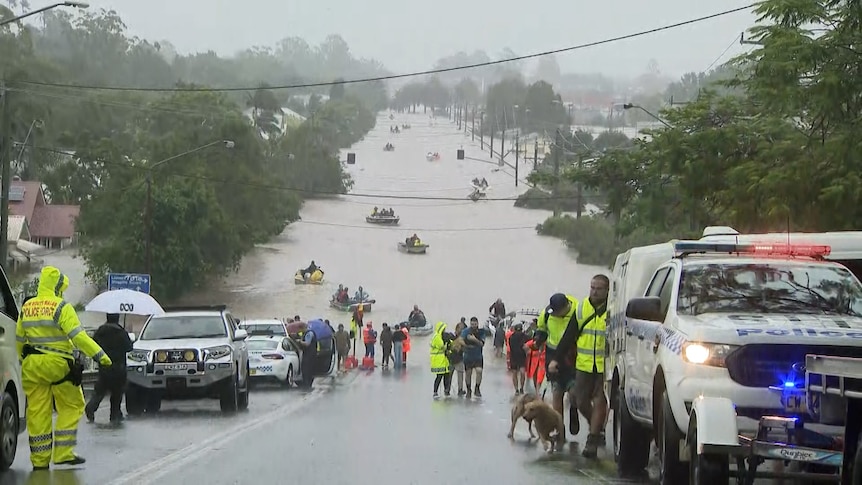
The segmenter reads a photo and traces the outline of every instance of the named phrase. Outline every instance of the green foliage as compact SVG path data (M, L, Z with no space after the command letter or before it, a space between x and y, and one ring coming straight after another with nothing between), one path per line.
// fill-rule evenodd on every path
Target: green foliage
M578 210L577 205L577 195L575 186L572 184L565 184L560 187L557 194L557 197L553 197L552 193L539 188L533 187L517 197L514 203L514 207L545 210L553 210L557 209L567 212L575 212Z
M318 192L344 193L353 185L338 159L338 151L360 140L376 123L375 107L385 106L385 85L372 83L362 91L343 90L326 104L315 94L306 110L311 118L295 127L281 120L286 97L268 86L300 82L297 71L315 81L342 75L371 76L383 73L378 63L354 60L343 40L333 35L314 50L297 38L283 41L277 49L255 48L228 59L209 53L179 57L167 43L152 43L127 36L121 19L112 11L86 12L75 18L59 9L45 15L43 27L0 28L0 72L10 83L14 141L29 136L30 146L13 154L17 176L42 180L52 203L81 204L77 225L81 254L88 265L88 277L95 283L103 281L107 272L147 272L145 242L151 233L153 292L156 297L172 299L199 285L206 284L237 267L243 255L255 245L276 235L298 217L303 198ZM172 86L178 78L198 84L178 83L177 87L250 85L258 89L227 94L205 92L146 93L52 89L20 83L24 80L103 85ZM151 204L147 204L147 178L151 180ZM362 93L376 93L377 98L359 100Z
M29 296L35 296L38 290L39 278L35 277L31 279L10 280L12 292L16 302L20 305L22 304L24 299Z
M622 249L637 235L698 235L705 225L729 225L746 232L797 230L818 231L859 229L862 224L862 176L862 133L859 129L862 107L854 93L862 92L862 53L857 49L862 12L854 2L821 2L813 0L764 0L758 5L759 22L748 37L759 47L732 62L728 69L736 75L732 80L726 73L713 74L721 79L715 89L701 89L706 76L687 76L673 89L687 89L691 103L662 111L661 116L673 127L654 130L646 141L639 141L633 149L607 151L589 166L568 169L563 176L571 181L580 181L604 194L604 211L614 225L614 237ZM568 234L554 225L555 234Z

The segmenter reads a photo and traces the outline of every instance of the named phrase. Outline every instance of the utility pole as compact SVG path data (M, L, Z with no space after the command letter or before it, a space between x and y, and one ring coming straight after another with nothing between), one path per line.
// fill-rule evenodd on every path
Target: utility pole
M483 133L484 127L484 123L483 119L480 118L479 122L480 140L480 147L481 151L484 151L484 131Z
M475 107L474 107L471 113L471 141L475 142Z
M492 125L492 128L490 132L490 139L489 144L490 158L493 159L493 145L494 141L493 137L494 133L494 128Z
M146 274L151 274L151 263L152 227L152 172L150 169L146 176L146 193L145 218L145 268Z
M464 131L466 134L467 130L466 119L466 115L468 108L468 104L467 106L466 102L463 108L463 121Z
M534 157L533 170L535 171L537 170L538 154L538 136L534 142Z
M0 202L0 258L2 258L2 268L8 272L8 257L9 257L8 246L9 202L11 182L11 146L12 142L11 123L10 92L7 88L5 79L0 80L0 99L3 103L2 116L2 124L0 124L0 142L2 142L2 152L0 152L0 161L2 161L2 170L0 170L0 176L2 179L2 187L0 187L0 197L2 197L2 202Z
M456 112L457 128L460 132L461 127L462 115L460 107L456 107Z
M554 151L554 182L552 196L554 200L553 206L554 206L553 216L558 217L560 213L559 206L558 194L560 170L560 154L562 150L562 137L560 129L558 127L556 131Z
M505 128L501 134L500 145L500 153L499 166L503 167L504 163L504 150Z
M576 218L580 219L582 214L583 198L583 185L579 179L577 186L577 201ZM583 161L584 159L583 154L578 153L578 165L579 173L583 168Z
M519 181L519 144L519 139L520 138L516 137L515 144L515 181L515 187L518 187Z

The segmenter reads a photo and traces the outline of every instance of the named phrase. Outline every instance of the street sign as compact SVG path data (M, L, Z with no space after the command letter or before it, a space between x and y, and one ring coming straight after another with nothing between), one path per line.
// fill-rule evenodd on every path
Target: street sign
M108 291L112 290L127 289L148 294L150 293L150 275L146 274L114 273L108 273Z

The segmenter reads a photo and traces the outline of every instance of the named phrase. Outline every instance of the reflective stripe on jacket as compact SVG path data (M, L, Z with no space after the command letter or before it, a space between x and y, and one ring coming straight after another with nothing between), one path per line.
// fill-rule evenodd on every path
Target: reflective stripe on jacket
M89 337L82 327L73 307L63 300L62 294L68 287L68 277L61 273L59 269L47 265L42 271L39 281L37 296L23 304L16 327L16 345L19 356L23 358L24 345L28 345L41 352L60 356L70 359L74 358L73 351L76 347L97 361L106 355L99 345Z
M443 338L443 334L446 328L446 324L442 322L438 322L435 327L435 331L430 343L430 365L432 374L448 374L450 371L450 364L449 359L446 353L447 345Z
M547 346L553 349L556 349L576 309L578 302L573 296L565 295L571 304L571 310L566 314L561 316L547 315L547 308L543 311L538 320L537 325L537 330L543 332L547 335Z
M576 369L584 372L595 373L603 373L607 338L606 318L607 310L600 315L596 315L581 331L577 343L577 356L575 364ZM577 305L577 318L579 329L584 320L592 316L595 310L586 297Z

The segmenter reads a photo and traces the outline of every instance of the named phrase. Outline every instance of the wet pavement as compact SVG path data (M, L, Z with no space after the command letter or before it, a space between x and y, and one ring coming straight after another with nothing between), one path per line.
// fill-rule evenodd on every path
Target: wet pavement
M361 284L378 302L365 320L397 322L405 319L413 303L421 305L431 321L455 322L461 316L485 318L488 305L501 296L510 309L542 307L553 292L586 293L591 275L607 269L578 265L559 240L536 236L534 226L548 216L547 212L513 208L512 201L467 201L470 179L483 176L491 183L490 198L514 197L527 187L515 188L510 169L496 171L496 164L472 160L456 161L456 150L463 146L468 156L487 161L489 157L445 119L430 127L426 115L398 116L392 122L381 116L377 128L353 149L358 163L349 167L356 181L353 193L452 198L448 200L406 200L347 197L306 202L302 221L247 256L239 271L209 289L186 297L183 303L228 303L238 318L282 317L295 314L331 318L334 324L347 322L347 315L328 309L328 298L340 282L354 289ZM56 471L31 474L25 434L11 472L0 477L0 484L24 484L255 483L495 483L601 483L614 476L612 458L588 463L575 452L549 457L536 444L527 444L523 422L514 442L506 439L512 391L502 360L494 360L486 348L487 368L482 401L453 398L432 400L426 338L415 338L407 372L352 372L330 384L317 381L313 392L280 389L253 389L248 412L222 416L217 401L166 403L157 417L128 420L122 428L108 427L106 400L93 425L81 422L78 451L89 461L73 473ZM326 270L327 284L322 287L292 285L293 272L313 259ZM370 226L363 220L374 206L393 207L402 219L399 229ZM427 256L398 254L395 244L415 232L431 246ZM387 130L395 123L410 123L414 128L395 136ZM424 160L428 150L442 154L438 163ZM397 151L385 154L381 148L390 140ZM522 165L521 178L528 173L531 163Z
M21 447L12 474L4 476L0 484L41 484L70 485L99 483L107 485L205 483L210 485L256 483L311 483L397 485L405 484L518 483L568 484L625 483L614 479L614 466L610 449L603 450L598 461L581 459L576 448L548 456L536 441L529 442L525 423L519 423L514 440L507 439L512 385L504 369L504 360L493 358L490 346L486 347L486 371L482 387L483 399L432 398L433 377L428 369L428 338L415 338L407 369L399 372L377 368L372 372L353 370L335 380L316 381L314 391L260 387L253 389L248 412L230 416L221 415L216 401L165 403L156 417L127 420L120 429L107 425L107 400L97 415L97 423L80 425L78 452L89 460L73 473L56 471L30 473L26 445ZM584 432L577 441L584 442Z

